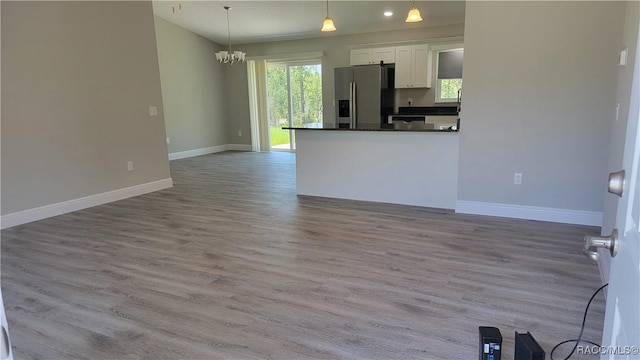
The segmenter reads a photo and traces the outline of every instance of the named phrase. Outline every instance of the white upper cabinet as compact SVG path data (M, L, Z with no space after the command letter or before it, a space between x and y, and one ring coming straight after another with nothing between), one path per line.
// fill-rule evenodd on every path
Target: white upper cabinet
M395 48L395 88L431 88L432 67L431 53L427 44L422 45L400 46Z
M391 64L395 63L396 51L396 47L386 47L384 48L353 49L352 48L350 55L350 65L357 65L378 64L382 61L384 64Z
M402 46L396 48L396 60L397 60L395 68L395 88L409 88L411 83L411 73L412 75L411 67L412 59L411 50L411 46Z

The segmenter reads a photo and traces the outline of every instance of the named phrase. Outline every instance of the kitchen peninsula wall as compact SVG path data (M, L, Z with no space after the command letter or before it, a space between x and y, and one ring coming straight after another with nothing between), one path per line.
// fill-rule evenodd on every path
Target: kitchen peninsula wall
M464 24L454 24L456 25L438 26L405 30L349 35L323 34L319 38L300 40L293 40L239 45L242 51L246 52L248 57L276 57L283 54L293 54L317 51L321 51L325 54L322 59L323 83L323 98L324 118L326 123L334 123L334 79L333 68L350 66L350 49L361 47L393 46L411 42L418 43L430 43L430 40L455 39L450 42L460 42L464 33ZM234 143L251 144L250 129L246 64L231 65L226 70L228 94L235 94L228 99L229 108L234 110L229 112L229 124L228 143ZM407 97L413 97L413 106L426 106L433 105L434 99L434 89L399 89L396 100L399 106L405 106ZM241 138L236 137L238 132L248 135Z

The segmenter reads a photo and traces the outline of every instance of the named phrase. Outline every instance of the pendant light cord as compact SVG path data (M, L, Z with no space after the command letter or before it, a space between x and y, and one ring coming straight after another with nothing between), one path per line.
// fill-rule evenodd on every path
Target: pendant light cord
M228 36L229 52L231 55L232 50L231 49L231 42L230 29L229 12L230 7L226 6L225 7L225 8L227 12L227 18L228 32Z
M230 6L223 6L226 12L227 21L228 43L228 51L222 51L222 50L215 53L218 62L223 63L230 63L232 66L234 62L244 63L245 61L246 52L238 51L233 52L232 46L230 26Z
M328 11L329 7L328 6L329 0L327 0L326 3L327 18L328 16L329 18L329 9Z

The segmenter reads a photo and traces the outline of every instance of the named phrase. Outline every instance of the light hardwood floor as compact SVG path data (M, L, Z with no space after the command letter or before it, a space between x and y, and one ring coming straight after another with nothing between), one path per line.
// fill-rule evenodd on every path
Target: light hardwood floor
M174 188L20 226L2 231L2 286L16 359L451 359L474 360L478 358L478 326L498 326L504 337L504 360L513 359L513 333L530 331L548 352L557 342L577 337L585 303L600 283L597 265L581 254L582 235L599 233L599 228L456 214L450 211L405 206L295 196L295 155L287 153L252 153L228 152L170 162ZM604 306L603 295L598 295L589 314L584 338L600 343ZM592 359L596 357L578 356L571 359Z

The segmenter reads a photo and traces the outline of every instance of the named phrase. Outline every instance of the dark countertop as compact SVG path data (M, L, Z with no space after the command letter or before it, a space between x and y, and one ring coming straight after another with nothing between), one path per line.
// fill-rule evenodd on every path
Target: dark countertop
M458 106L431 106L429 107L399 107L398 112L390 115L424 115L437 116L435 115L445 116L458 115Z
M321 130L344 131L381 131L404 132L444 132L446 133L457 132L457 130L444 129L444 130L429 128L423 123L402 123L398 124L387 124L373 125L369 124L365 125L358 125L356 129L344 128L339 128L335 126L318 126L317 124L313 124L313 126L305 127L284 127L281 129L290 130Z

